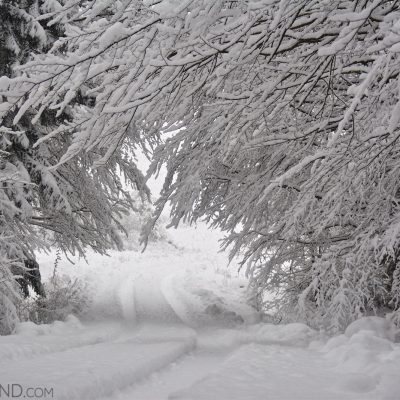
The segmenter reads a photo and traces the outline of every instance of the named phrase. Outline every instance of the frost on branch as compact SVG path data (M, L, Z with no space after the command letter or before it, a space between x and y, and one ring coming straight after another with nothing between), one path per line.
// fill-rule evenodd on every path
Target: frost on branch
M93 166L103 166L131 140L136 146L155 147L152 170L155 174L164 163L168 172L157 212L170 200L174 226L182 219L192 221L202 217L227 232L226 245L243 254L254 290L260 293L276 289L280 293L279 308L295 308L314 323L337 328L346 324L360 314L384 308L396 311L399 305L398 265L400 224L399 139L400 100L399 92L400 12L398 2L379 0L356 2L343 1L245 0L238 1L200 0L195 2L151 1L133 1L121 2L89 2L68 15L70 29L55 48L65 49L36 57L21 68L21 74L2 94L16 110L15 122L19 121L27 105L39 115L44 110L70 110L71 118L40 139L41 144L68 131L71 143L57 162L61 165L86 151L91 153ZM83 107L73 102L77 89L82 88L95 99L93 107ZM161 131L177 130L172 137L162 141Z

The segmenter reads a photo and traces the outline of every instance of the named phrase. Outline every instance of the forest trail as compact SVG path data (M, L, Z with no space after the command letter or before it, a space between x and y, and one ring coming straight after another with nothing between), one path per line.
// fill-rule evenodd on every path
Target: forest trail
M374 317L364 318L350 325L344 334L330 338L301 323L276 325L260 322L258 314L246 303L245 280L221 267L223 260L210 252L208 243L204 242L208 251L159 245L149 249L146 254L133 251L111 253L108 259L92 253L88 266L77 260L74 268L62 261L58 266L58 272L89 283L88 290L92 295L88 316L93 319L79 320L71 315L66 321L45 325L36 325L30 322L21 323L16 334L0 338L0 383L5 390L14 383L17 394L30 388L39 390L37 398L51 398L57 400L257 400L397 400L400 389L400 345L392 326L385 319ZM53 273L54 255L41 257L41 266L45 280ZM44 389L51 390L53 395L43 396ZM187 241L195 242L186 234Z

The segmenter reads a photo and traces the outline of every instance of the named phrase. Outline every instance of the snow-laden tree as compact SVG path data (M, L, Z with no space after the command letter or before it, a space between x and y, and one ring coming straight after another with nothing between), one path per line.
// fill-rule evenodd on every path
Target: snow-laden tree
M18 125L28 109L36 111L31 123L38 124L45 110L56 110L58 118L68 110L71 117L37 140L35 146L49 145L68 134L70 144L54 159L52 171L60 171L69 161L89 155L92 168L101 168L123 152L130 140L138 146L155 146L154 161L150 172L156 173L164 163L168 172L161 198L158 202L158 213L169 200L172 205L172 224L204 218L227 232L226 245L243 254L253 289L258 293L273 291L278 294L277 305L283 310L291 308L316 323L339 328L361 314L383 306L398 311L400 301L399 234L400 226L399 137L400 5L398 1L372 0L351 1L337 0L202 0L194 1L157 0L86 1L67 0L64 7L50 16L50 24L68 20L66 36L60 39L46 55L39 55L22 67L20 76L2 87L3 103L2 110L15 112L14 123ZM74 102L83 88L86 96L95 98L93 108ZM177 131L164 142L159 133Z
M7 109L7 96L2 95L0 107L4 112L0 128L0 278L0 308L5 311L0 312L0 334L10 332L15 319L15 306L21 295L18 282L25 279L28 261L34 258L34 250L52 245L65 252L84 254L85 248L90 247L103 254L109 247L122 245L117 229L122 229L119 219L132 207L131 195L124 188L124 182L144 190L143 177L131 161L132 154L130 150L122 151L110 158L105 168L94 170L91 166L94 153L85 153L65 163L55 171L52 167L72 143L70 136L60 132L54 140L35 145L39 140L58 127L60 122L72 119L69 108L57 117L53 110L46 110L36 122L32 124L33 108L28 108L17 124L12 124L17 109ZM57 38L63 37L68 28L68 21L61 20L50 26L46 26L46 13L59 10L63 6L56 1L44 0L8 0L0 2L1 28L0 49L0 86L3 90L8 88L12 78L20 79L19 65L31 59L34 53L41 54L49 50ZM93 99L85 95L83 86L74 99L74 107L89 107Z

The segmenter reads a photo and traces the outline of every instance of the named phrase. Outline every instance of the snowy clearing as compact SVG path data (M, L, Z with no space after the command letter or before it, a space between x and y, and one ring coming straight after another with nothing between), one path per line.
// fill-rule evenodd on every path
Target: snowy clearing
M173 243L152 244L144 254L137 251L113 252L107 258L90 253L89 264L79 260L73 266L63 259L56 272L86 281L92 298L89 307L80 320L75 317L48 325L36 325L30 322L19 324L17 334L0 338L0 383L6 391L12 383L25 394L27 388L50 389L54 399L155 400L264 399L396 400L400 391L400 345L396 341L400 335L387 320L375 317L364 318L350 325L344 334L330 338L300 323L277 325L262 323L257 312L246 303L246 279L233 268L226 269L226 255L218 253L215 238L201 228L196 231L186 228L175 234ZM40 256L45 281L53 274L54 254Z

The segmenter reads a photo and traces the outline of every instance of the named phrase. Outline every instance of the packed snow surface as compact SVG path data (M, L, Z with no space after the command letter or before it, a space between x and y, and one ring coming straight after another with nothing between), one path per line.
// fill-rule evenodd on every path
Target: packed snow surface
M400 391L400 355L399 332L388 320L376 317L363 318L351 324L343 334L329 337L300 323L276 325L261 322L258 314L248 303L246 297L246 279L232 266L226 269L226 256L218 253L214 238L200 227L196 232L188 228L172 239L172 243L161 242L151 245L145 254L138 251L112 252L108 258L90 254L87 262L78 259L73 266L63 259L57 268L57 273L76 277L87 282L91 300L89 307L79 319L70 315L65 322L37 326L31 322L21 323L14 335L0 338L0 383L5 390L13 384L25 394L28 388L51 390L53 399L163 400L168 399L195 400L233 399L326 400L398 400ZM41 255L40 263L45 281L53 274L54 254Z

